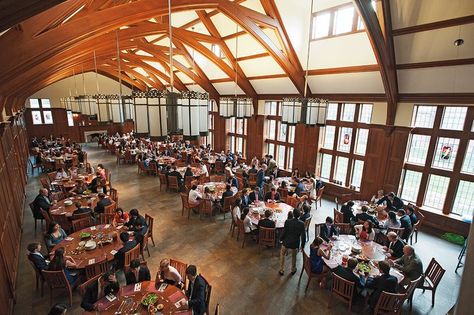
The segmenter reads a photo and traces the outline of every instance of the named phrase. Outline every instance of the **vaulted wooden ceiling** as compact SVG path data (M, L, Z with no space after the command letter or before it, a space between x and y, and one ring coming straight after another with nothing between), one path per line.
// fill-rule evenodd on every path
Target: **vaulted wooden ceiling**
M168 87L170 82L169 60L169 21L167 0L68 0L17 24L0 36L0 64L2 71L0 78L0 96L14 96L23 99L46 86L77 73L97 70L110 77L118 77L117 38L119 42L121 74L123 81L141 90L152 87L160 89ZM206 90L213 97L235 93L235 69L237 69L237 93L255 97L262 94L303 94L305 89L306 48L310 25L309 10L318 11L351 2L350 0L315 0L315 6L310 8L311 0L172 0L173 65L174 87L179 90ZM430 84L436 86L432 79L418 91L412 81L429 76L430 71L470 79L468 71L456 67L472 67L474 56L474 45L470 40L474 35L474 0L453 0L448 11L441 0L378 0L375 12L370 0L352 0L366 26L366 32L325 39L311 42L311 57L309 67L308 94L328 95L335 93L365 93L382 96L388 103L387 123L392 124L401 94L417 91L431 93ZM452 49L453 34L465 37L466 44L456 50ZM442 44L432 40L426 48L430 36L441 33ZM222 58L213 53L213 46L219 47ZM474 92L474 88L462 88L458 92ZM238 37L238 56L235 48ZM414 74L413 69L423 69Z

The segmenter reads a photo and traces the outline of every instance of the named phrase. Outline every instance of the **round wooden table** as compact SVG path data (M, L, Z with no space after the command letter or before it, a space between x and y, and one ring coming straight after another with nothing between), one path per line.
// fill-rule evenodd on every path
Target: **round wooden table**
M140 287L139 288L134 284L129 285L121 288L118 295L115 300L110 301L105 297L96 302L101 315L118 314L132 314L132 311L136 310L136 313L143 314L148 314L147 308L141 304L141 299L149 293L154 293L159 297L155 305L163 304L164 308L156 314L174 314L178 313L182 315L191 315L193 311L183 308L176 305L179 301L187 299L184 293L176 287L172 285L168 285L162 292L159 290L161 283L157 283L156 286L154 281L145 281L140 283ZM84 314L97 314L94 312L84 312Z
M172 157L164 156L165 157L160 157L157 159L156 160L157 164L162 165L170 165L175 163L176 161L176 159Z
M65 247L65 255L71 256L76 262L78 266L77 269L82 269L89 265L102 260L106 257L107 261L113 261L115 252L122 248L123 244L117 235L124 230L122 226L118 227L115 227L110 224L106 225L99 225L90 227L73 233L54 247L53 251L61 247ZM91 250L86 250L78 243L84 240L84 241L93 240L98 243L96 248ZM80 234L82 233L90 233L91 237L85 239L81 239ZM106 241L107 239L111 239L111 241L100 245L100 240Z
M356 240L355 236L351 235L341 235L330 242L334 245L331 250L330 260L323 257L325 263L331 270L342 264L343 256L358 258L360 261L360 256L365 256L364 259L370 260L370 265L371 269L369 276L373 277L378 276L380 272L375 263L376 262L387 259L386 253L381 245L372 241L364 242L360 242ZM404 276L401 272L391 267L390 274L396 277L399 283L403 280ZM352 246L356 244L362 247L362 253L358 255L353 254L351 250ZM322 245L323 249L327 248L326 245Z
M197 167L191 167L191 171L192 171L194 177L200 177L200 176L205 174L202 169L203 168ZM186 171L187 167L179 167L178 166L177 171L180 172L183 177Z
M251 219L251 223L258 226L258 221L264 217L264 213L266 209L270 209L272 212L271 220L275 221L276 228L283 228L284 224L288 217L288 213L294 209L294 208L287 204L282 202L261 202L257 205L253 204L249 206L250 210L249 215Z
M212 192L213 196L217 199L222 199L222 195L224 192L226 188L226 183L224 182L210 182L202 184L201 184L197 186L197 190L202 194L204 194L204 190L206 186L207 187L214 188L214 192ZM231 187L231 191L232 191L234 196L238 191L239 190L235 187Z
M87 207L88 205L88 201L91 200L91 204L92 210L97 204L98 200L98 194L94 193L88 195L79 195L61 200L52 206L50 210L50 214L72 216L72 213L77 209L75 205L76 202L80 202L82 206ZM68 201L72 201L72 205L66 205L65 202ZM115 202L111 199L112 203Z
M292 177L276 177L273 182L275 186L280 187L281 183L281 182L286 181L287 183L287 188L289 192L292 191L294 191L296 188L296 183ZM302 183L306 192L308 192L311 190L312 186L312 184L308 182L304 181L301 180Z

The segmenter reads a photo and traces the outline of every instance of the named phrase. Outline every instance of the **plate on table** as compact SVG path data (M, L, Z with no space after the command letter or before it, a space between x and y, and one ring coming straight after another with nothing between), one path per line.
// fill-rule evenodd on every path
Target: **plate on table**
M73 204L73 201L71 200L66 200L64 203L64 205L69 206Z
M90 240L85 243L85 249L88 250L92 250L96 248L97 247L97 243L95 241L91 240Z
M149 293L143 297L141 301L141 304L145 306L152 305L154 305L158 300L158 295L154 293Z

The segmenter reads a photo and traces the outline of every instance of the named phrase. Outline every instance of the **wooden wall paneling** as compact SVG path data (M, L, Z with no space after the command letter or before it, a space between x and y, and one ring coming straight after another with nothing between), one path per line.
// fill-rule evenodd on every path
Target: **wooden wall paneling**
M387 157L385 176L383 182L384 183L383 187L384 191L388 192L392 191L397 193L400 182L405 156L409 134L409 128L396 128L391 134L388 154L386 155Z
M225 119L217 114L218 115L214 115L214 132L213 139L214 151L219 152L226 149L226 119Z
M312 127L306 126L302 124L298 124L295 128L294 150L293 163L293 169L298 168L300 172L304 172L308 171L314 174L317 160L320 127Z
M246 157L249 162L255 155L258 159L264 155L264 128L265 116L261 115L254 115L253 117L247 120L247 132L246 153Z

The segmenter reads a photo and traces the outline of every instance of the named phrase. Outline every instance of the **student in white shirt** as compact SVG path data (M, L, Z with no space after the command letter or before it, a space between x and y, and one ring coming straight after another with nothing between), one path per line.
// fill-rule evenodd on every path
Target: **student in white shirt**
M201 201L202 197L201 193L197 191L197 185L193 185L191 188L190 193L189 191L188 201L191 207L197 207L200 203L200 199Z
M257 231L257 227L254 226L251 222L251 220L248 214L249 214L249 209L250 208L246 207L242 210L241 217L242 222L243 220L244 229L245 233L254 233Z
M156 282L160 282L160 281L177 286L177 287L181 288L183 283L183 279L179 273L174 267L170 266L170 261L167 259L163 259L160 263L160 268L157 274L156 278Z
M201 170L203 175L207 177L208 175L209 177L209 173L207 167L205 163L201 162Z

